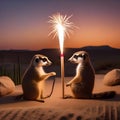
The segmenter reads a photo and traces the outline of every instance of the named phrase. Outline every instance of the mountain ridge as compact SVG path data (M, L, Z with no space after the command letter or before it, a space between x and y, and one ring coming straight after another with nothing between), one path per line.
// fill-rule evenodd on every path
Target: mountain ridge
M84 50L88 52L91 59L93 65L96 71L97 72L101 71L105 71L105 72L115 68L120 68L120 49L113 48L105 45L106 46L88 46L80 48L66 48L64 49L65 63L65 68L67 68L70 70L65 72L66 76L70 76L74 74L75 74L76 65L72 64L73 63L68 62L68 60L73 54L75 52L82 50ZM0 68L2 69L1 65L2 66L5 65L6 69L8 66L12 66L12 64L18 64L18 63L22 65L24 70L22 71L24 71L26 67L27 67L30 62L30 61L35 54L41 54L45 55L51 60L53 64L49 67L51 69L47 71L51 71L52 70L57 71L59 77L60 73L60 50L56 48L46 48L44 49L38 50L32 51L34 50L0 50Z

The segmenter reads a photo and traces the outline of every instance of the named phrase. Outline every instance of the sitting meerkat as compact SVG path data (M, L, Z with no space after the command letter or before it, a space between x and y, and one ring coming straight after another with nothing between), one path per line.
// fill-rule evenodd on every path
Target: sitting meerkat
M85 51L77 51L79 52L75 52L69 60L70 62L75 63L77 64L76 73L75 77L66 84L66 86L70 86L71 88L71 90L75 98L82 99L90 99L88 98L97 99L104 99L111 98L116 94L115 91L110 91L96 94L92 94L93 88L94 88L95 72L90 60L88 53Z
M46 56L38 54L34 56L33 57L31 61L29 66L25 72L23 76L22 83L23 94L23 98L27 100L32 100L44 102L44 100L41 100L45 98L43 95L43 91L44 85L45 80L51 76L55 76L57 74L54 72L46 73L43 68L44 66L48 66L51 65L51 62Z

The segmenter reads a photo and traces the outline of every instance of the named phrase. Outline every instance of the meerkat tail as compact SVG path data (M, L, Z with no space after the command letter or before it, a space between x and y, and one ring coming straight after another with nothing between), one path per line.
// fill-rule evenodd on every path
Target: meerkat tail
M108 91L106 92L96 93L92 95L91 99L108 99L113 98L116 94L116 92L114 91Z
M44 99L51 97L52 94L54 89L55 81L55 76L54 78L52 88L50 94L44 97Z
M15 100L17 100L17 101L22 99L23 98L23 94L17 96L16 95Z

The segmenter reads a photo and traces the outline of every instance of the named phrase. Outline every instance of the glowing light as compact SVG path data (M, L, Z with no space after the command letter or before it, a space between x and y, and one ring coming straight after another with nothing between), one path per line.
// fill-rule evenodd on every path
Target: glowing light
M52 29L53 29L50 33L49 35L54 34L53 38L57 36L59 40L61 55L60 54L61 60L61 74L62 88L62 96L64 99L64 39L67 35L69 38L69 33L73 32L72 31L72 29L74 26L72 22L69 22L69 19L73 16L68 16L67 18L67 15L64 16L59 13L58 14L51 16L50 17L49 23L53 24L52 25Z
M69 33L72 33L74 27L75 27L72 22L69 22L69 20L72 16L72 15L67 17L67 15L64 16L59 13L57 14L56 14L52 16L50 16L49 24L50 22L52 25L52 29L53 29L49 34L49 35L54 34L53 37L53 38L57 36L59 40L61 54L63 54L64 39L66 36L69 37Z

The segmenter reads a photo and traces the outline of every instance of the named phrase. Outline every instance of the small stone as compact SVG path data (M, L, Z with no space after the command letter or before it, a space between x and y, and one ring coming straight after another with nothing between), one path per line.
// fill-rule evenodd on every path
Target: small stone
M120 69L114 69L109 72L104 76L103 83L108 86L120 85Z
M0 79L0 97L7 95L11 93L15 90L15 85L14 82L11 80L12 79L6 76L1 76Z

